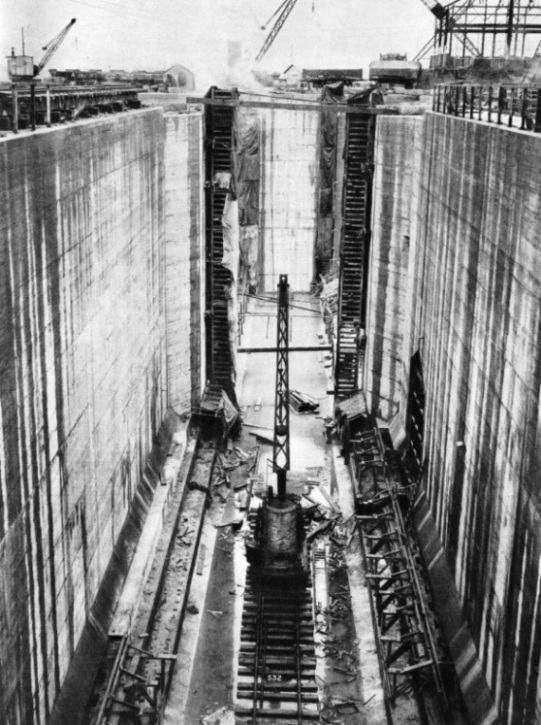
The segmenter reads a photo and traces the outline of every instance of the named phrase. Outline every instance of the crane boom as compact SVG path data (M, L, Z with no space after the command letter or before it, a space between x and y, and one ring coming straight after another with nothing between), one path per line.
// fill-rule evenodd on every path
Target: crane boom
M283 8L281 13L266 39L265 40L256 58L256 62L260 61L266 53L274 41L295 5L298 0L286 0L282 5Z
M49 43L42 48L42 49L46 51L40 62L34 69L34 76L38 75L48 62L56 51L65 38L71 28L75 23L77 19L73 18Z
M290 466L289 421L289 390L288 367L288 339L289 335L288 312L288 292L289 288L287 275L280 275L278 287L277 349L276 387L275 394L275 414L273 460L273 469L277 476L278 497L284 500L286 493L286 476Z

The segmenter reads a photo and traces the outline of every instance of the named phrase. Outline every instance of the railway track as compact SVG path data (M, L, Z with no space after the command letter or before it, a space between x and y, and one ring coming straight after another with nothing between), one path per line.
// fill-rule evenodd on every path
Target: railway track
M142 600L129 632L120 636L111 636L87 717L85 725L117 725L125 721L138 723L150 720L158 725L162 720L177 650L188 602L191 580L197 564L200 539L212 484L216 474L217 449L196 444L182 464L169 511L150 572L146 581Z
M291 587L277 587L260 580L250 567L247 575L241 633L235 713L237 725L253 725L260 722L293 725L309 722L319 722L319 700L315 676L316 662L314 638L314 617L311 582L307 582L305 586Z

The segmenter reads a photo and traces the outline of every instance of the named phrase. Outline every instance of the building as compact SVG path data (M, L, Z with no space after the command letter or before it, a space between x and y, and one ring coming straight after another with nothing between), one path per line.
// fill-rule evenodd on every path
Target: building
M187 91L195 89L195 75L187 68L179 64L177 64L168 69L163 76L163 83L166 88L172 90Z

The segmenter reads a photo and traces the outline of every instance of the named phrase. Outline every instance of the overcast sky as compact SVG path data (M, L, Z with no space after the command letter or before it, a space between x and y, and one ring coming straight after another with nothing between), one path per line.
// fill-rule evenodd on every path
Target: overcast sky
M251 65L272 24L264 32L261 28L281 4L280 0L0 0L0 35L3 55L8 55L14 45L17 53L21 53L21 26L25 33L26 51L37 63L43 55L42 49L74 16L77 22L49 64L49 68L163 69L179 62L195 71L199 87L223 81L228 40L241 41L245 68ZM406 52L411 59L430 37L433 30L432 15L420 0L298 0L296 5L261 64L264 69L282 71L291 63L306 68L368 67L368 63L386 52ZM1 79L7 79L5 61L1 68Z

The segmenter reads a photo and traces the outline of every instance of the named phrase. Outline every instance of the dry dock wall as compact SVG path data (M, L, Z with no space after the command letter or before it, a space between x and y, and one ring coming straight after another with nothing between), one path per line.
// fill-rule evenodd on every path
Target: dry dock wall
M394 306L403 300L403 327L372 309L366 373L378 382L387 411L392 411L388 399L405 411L409 360L417 350L421 355L426 393L424 452L428 462L425 487L435 524L501 720L510 725L528 724L541 721L538 686L541 645L541 499L538 479L540 470L541 306L541 137L533 134L430 113L426 114L421 135L403 151L403 135L411 136L413 119L379 118L377 172L381 184L393 165L404 184L391 182L396 205L406 209L408 188L414 174L409 223L409 250L407 256L400 244L409 221L398 216L401 231L374 234L372 265L372 305Z
M180 115L172 113L165 114L165 215L167 311L167 359L169 404L178 414L186 414L198 406L205 381L204 347L201 343L201 332L204 328L204 285L200 282L205 279L204 268L205 263L203 213L204 170L203 165L203 114L193 113Z
M189 215L189 205L182 189L165 197L165 125L162 111L146 110L0 140L0 290L3 312L0 324L0 717L1 723L46 723L88 620L99 630L114 604L113 585L103 598L99 586L115 561L117 588L134 546L119 546L119 535L134 504L143 516L152 473L147 464L171 397L187 396L171 386L179 382L167 371L166 260L174 235L170 228L166 246L166 202ZM190 260L190 243L186 238L184 255ZM189 342L185 343L185 357L190 358Z
M401 401L407 398L407 368L402 357L402 344L409 320L408 289L410 250L415 204L419 190L420 152L423 130L423 117L381 116L377 120L377 137L375 147L375 169L373 186L372 235L369 270L368 297L371 302L368 307L366 325L369 354L366 359L364 384L373 413L384 420L389 420L401 412Z
M309 291L313 279L314 271L316 224L316 198L319 116L318 112L293 109L261 110L262 147L261 152L262 175L261 182L261 232L263 240L263 252L262 269L264 290L275 293L279 274L287 274L291 291Z

